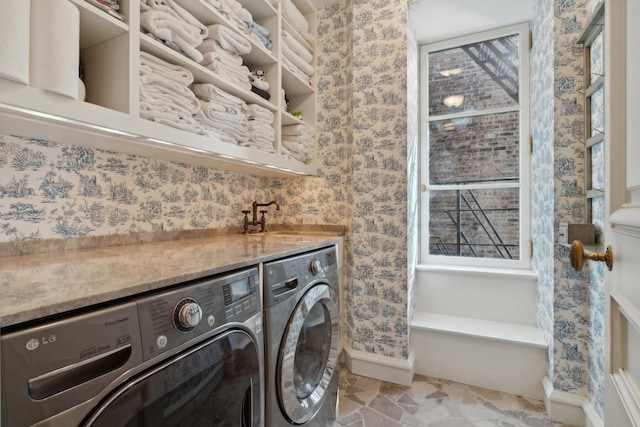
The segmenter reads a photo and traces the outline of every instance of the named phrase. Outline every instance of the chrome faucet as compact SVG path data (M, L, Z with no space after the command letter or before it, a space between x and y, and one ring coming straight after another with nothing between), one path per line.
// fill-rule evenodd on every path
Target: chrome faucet
M259 221L257 216L258 212L258 207L267 207L273 204L276 206L276 210L280 209L279 205L276 201L272 201L268 203L259 203L255 201L252 204L252 218L251 222L248 218L249 210L243 210L242 213L244 214L243 227L243 234L249 233L249 226L261 225L259 232L264 232L266 223L265 215L267 211L265 210L260 210L261 217Z

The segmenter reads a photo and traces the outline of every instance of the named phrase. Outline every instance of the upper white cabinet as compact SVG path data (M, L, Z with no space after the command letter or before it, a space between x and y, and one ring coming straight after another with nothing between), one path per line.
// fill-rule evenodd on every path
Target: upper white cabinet
M304 162L292 159L282 144L284 126L304 124L316 129L316 50L314 41L316 32L316 11L309 0L282 0L273 4L268 0L238 0L249 12L257 24L269 30L273 44L270 50L241 31L206 0L173 0L204 25L221 24L252 44L250 52L242 56L243 64L251 69L259 68L264 71L270 94L269 100L243 87L239 87L150 35L140 31L140 4L138 0L119 0L123 21L112 16L84 0L68 0L80 10L80 57L86 94L84 102L0 77L0 132L55 141L62 143L87 146L174 161L180 161L261 175L318 174L314 142L312 152ZM206 136L140 118L140 52L146 52L172 64L181 66L193 73L196 83L209 83L249 104L256 104L274 113L275 153L218 141ZM310 76L293 68L285 55L285 36L294 38L296 47L302 46L312 57L307 66L314 71ZM290 12L285 11L285 2L291 2L309 25L306 33L290 20Z

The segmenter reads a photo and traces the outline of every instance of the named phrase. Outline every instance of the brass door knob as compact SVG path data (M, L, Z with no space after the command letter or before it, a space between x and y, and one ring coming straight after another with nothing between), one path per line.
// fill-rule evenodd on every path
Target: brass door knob
M573 268L577 271L581 271L583 267L585 259L597 261L604 261L609 271L612 271L613 259L613 255L611 246L607 246L605 253L591 254L584 253L584 246L579 240L575 240L571 245L569 255L570 261Z

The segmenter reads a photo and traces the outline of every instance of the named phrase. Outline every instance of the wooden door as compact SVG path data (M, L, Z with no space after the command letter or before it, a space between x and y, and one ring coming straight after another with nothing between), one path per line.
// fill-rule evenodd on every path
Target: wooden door
M614 259L612 271L605 273L607 315L605 319L606 362L605 407L604 425L614 427L640 426L640 43L640 27L636 24L640 18L640 2L636 0L607 0L605 15L605 34L608 56L605 61L606 95L605 107L606 113L605 133L609 143L606 159L607 165L607 207L609 227L605 227L605 243L613 248Z

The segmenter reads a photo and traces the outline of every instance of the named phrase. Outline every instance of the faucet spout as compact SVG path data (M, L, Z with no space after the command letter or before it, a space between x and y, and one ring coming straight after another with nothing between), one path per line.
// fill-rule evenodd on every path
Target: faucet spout
M255 200L252 204L253 210L253 222L257 221L257 208L260 207L267 207L271 205L275 205L276 206L276 210L280 210L279 204L275 201L272 201L268 203L259 203Z
M265 216L266 210L260 210L261 216L260 220L258 220L258 207L267 207L271 205L276 205L276 210L280 210L280 206L276 201L272 201L268 203L259 203L255 200L252 204L252 221L249 221L247 215L250 211L242 211L244 215L243 226L243 234L249 233L249 225L254 226L261 225L260 232L264 232L265 230L266 221Z

